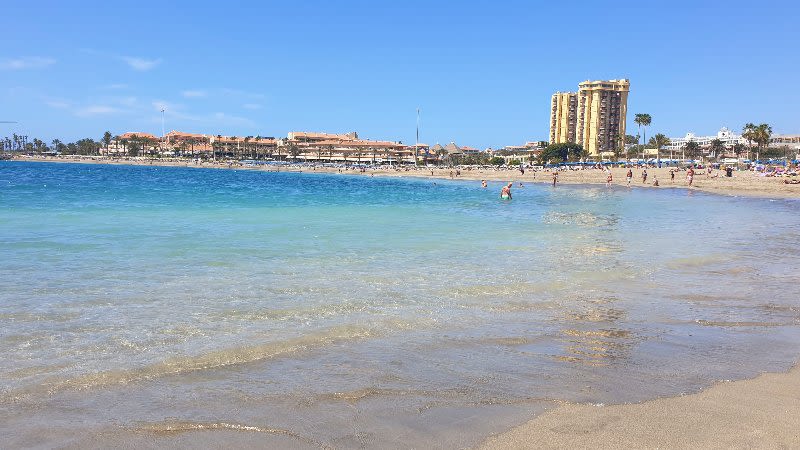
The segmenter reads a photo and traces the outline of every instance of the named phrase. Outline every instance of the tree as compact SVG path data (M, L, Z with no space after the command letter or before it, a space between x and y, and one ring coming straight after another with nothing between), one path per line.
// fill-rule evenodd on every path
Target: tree
M129 139L128 154L131 156L138 156L139 152L141 148L141 142L139 136L135 134L132 134ZM133 147L133 152L132 150Z
M750 159L750 155L752 152L752 144L756 139L756 126L752 123L748 123L744 125L743 130L742 137L748 141L748 159Z
M670 139L663 134L659 133L653 137L652 136L648 144L656 149L660 156L660 151L663 147L667 146L671 143Z
M138 139L132 139L127 146L127 152L129 156L135 157L139 155L140 148L139 141Z
M626 135L625 136L624 140L625 142L623 143L630 145L637 144L638 142L638 136Z
M768 147L771 138L772 132L772 127L765 123L763 123L758 125L755 129L755 140L757 144L758 152L756 158L757 160L760 153Z
M691 140L684 145L684 153L685 151L684 160L686 155L693 159L695 159L698 155L700 147L695 141Z
M710 143L710 148L711 156L716 158L723 153L727 149L721 139L715 138Z
M539 161L542 162L554 161L561 162L565 162L571 159L579 159L584 153L584 149L581 145L574 143L559 143L557 144L552 144L543 150L539 156Z
M112 138L112 134L108 131L106 131L102 137L102 141L105 146L106 150L106 156L110 155L109 154L109 148Z
M646 127L650 125L652 119L650 115L645 113L635 114L634 122L639 126L641 132L641 127L645 127L645 133L642 135L643 137L642 141L646 141ZM642 148L642 154L643 152L643 146Z
M60 148L62 144L62 142L58 139L53 139L51 142L53 151L57 153L60 152Z
M300 149L299 148L296 144L293 143L289 145L288 152L292 157L292 159L296 161L300 153Z
M746 149L744 145L740 143L735 143L732 149L734 154L738 159L744 153Z

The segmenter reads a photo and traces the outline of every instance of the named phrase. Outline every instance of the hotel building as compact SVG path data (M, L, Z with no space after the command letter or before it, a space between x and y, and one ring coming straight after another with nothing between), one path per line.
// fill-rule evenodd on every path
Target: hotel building
M612 152L614 148L620 146L626 130L627 100L630 84L628 79L602 81L586 81L579 84L578 93L555 93L551 98L550 143L574 142L580 144L593 156L598 156L604 152Z

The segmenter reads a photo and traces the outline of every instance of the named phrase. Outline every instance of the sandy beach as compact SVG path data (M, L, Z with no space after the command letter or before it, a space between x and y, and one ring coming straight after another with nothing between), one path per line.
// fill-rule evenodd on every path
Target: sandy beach
M508 432L491 438L481 445L482 449L564 448L799 448L800 443L800 369L796 367L788 373L763 374L755 379L720 383L700 393L633 404L608 406L564 404Z
M418 177L424 178L443 179L453 179L513 182L515 188L519 188L519 183L526 184L535 183L552 184L552 170L527 170L522 175L518 169L462 169L457 176L455 168L369 168L363 173L353 168L343 169L319 166L313 167L296 165L274 166L247 166L236 163L220 162L196 162L183 159L118 159L62 156L58 157L15 157L21 161L64 162L96 164L117 164L186 167L273 171L285 171L331 173L365 176ZM750 171L735 171L732 177L725 177L723 171L715 170L710 176L702 169L697 170L692 186L688 185L685 171L676 171L674 180L670 179L670 168L647 168L648 176L646 183L641 180L642 169L634 167L631 187L659 189L681 188L726 195L775 198L800 198L800 184L787 184L783 181L799 177L766 177ZM558 184L575 184L606 185L608 172L601 169L559 170ZM615 168L610 170L612 175L612 186L627 187L626 168ZM659 179L659 187L652 186L654 179Z

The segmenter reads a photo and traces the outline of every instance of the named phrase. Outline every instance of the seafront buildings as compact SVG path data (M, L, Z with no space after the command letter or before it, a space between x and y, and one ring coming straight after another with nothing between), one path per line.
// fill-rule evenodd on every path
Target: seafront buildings
M733 148L734 145L739 144L747 145L747 141L740 135L734 133L726 127L722 127L716 135L704 136L697 136L693 133L689 132L684 137L678 138L670 138L670 143L664 147L665 150L672 151L679 151L685 147L688 142L694 142L698 144L700 148L710 148L712 140L719 139L726 148Z
M227 136L221 135L188 133L173 130L162 137L143 132L127 132L116 136L106 151L110 154L130 154L131 148L146 155L177 155L208 158L221 157L234 157L242 159L262 159L337 162L412 163L416 160L423 163L440 161L447 154L433 154L427 144L421 143L410 145L392 141L360 139L356 132L337 134L310 132L289 132L286 138L280 138L256 136ZM477 150L464 146L464 150Z
M626 130L627 100L630 84L628 79L602 81L587 81L580 83L578 92L556 92L551 99L550 130L550 143L559 143L574 142L583 146L591 156L599 156L603 153L609 153L621 147Z
M731 150L737 144L748 146L748 142L743 136L732 131L726 127L722 127L715 135L698 136L691 132L687 133L684 137L669 138L671 143L662 148L668 151L680 152L689 142L695 142L700 148L706 152L711 148L713 141L718 139L727 150ZM796 151L800 150L800 135L794 134L776 134L771 136L769 144L770 147L787 147L792 150Z

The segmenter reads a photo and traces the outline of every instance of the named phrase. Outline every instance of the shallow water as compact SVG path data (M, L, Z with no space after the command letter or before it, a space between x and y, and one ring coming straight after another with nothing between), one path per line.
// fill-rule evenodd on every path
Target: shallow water
M795 286L800 267L800 201L724 197L691 191L543 185L515 188L512 203L498 200L499 182L484 190L475 182L201 169L0 162L0 432L2 447L105 446L126 443L138 446L409 447L462 448L529 418L560 400L600 403L630 402L699 390L716 380L750 377L762 371L787 369L797 358L800 333L800 305Z

